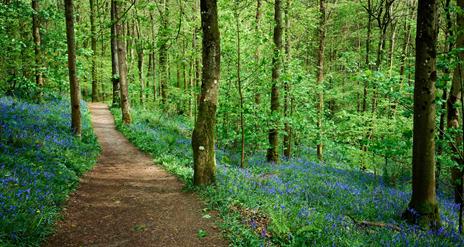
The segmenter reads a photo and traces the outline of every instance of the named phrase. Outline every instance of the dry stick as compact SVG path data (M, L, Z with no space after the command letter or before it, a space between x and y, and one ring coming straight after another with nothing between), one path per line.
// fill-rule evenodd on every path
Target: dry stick
M363 221L359 221L350 215L345 215L348 217L353 221L355 225L357 225L361 227L381 227L390 228L391 230L400 231L401 231L401 228L398 226L397 225L380 222Z

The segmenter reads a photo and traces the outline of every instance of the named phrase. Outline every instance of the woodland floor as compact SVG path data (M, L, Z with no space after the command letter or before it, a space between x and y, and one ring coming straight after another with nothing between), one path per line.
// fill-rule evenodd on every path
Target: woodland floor
M194 193L182 191L184 185L173 176L169 174L159 167L154 165L152 159L138 150L120 133L115 129L114 120L106 104L89 104L92 117L92 123L102 149L102 152L94 169L82 177L79 188L71 195L63 211L63 220L57 224L57 232L43 246L227 246L226 242L221 236L220 230L214 225L214 218L206 219L202 217L203 203ZM205 231L208 235L202 238L197 234L200 230Z

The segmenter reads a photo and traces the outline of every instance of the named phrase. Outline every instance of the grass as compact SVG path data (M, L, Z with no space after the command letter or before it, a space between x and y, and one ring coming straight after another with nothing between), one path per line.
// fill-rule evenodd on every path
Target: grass
M70 131L70 107L67 100L53 99L41 104L35 104L8 97L1 97L0 102L0 246L39 246L42 240L52 232L54 222L58 219L62 204L66 200L69 193L74 189L78 182L78 177L94 165L99 152L99 148L92 130L88 111L85 104L81 105L83 109L83 131L81 140L74 138Z
M348 165L339 164L331 165L312 162L304 155L298 158L283 161L278 165L271 165L265 162L264 154L257 153L248 159L249 168L242 169L232 162L233 158L226 151L218 150L217 155L218 164L217 185L200 189L200 193L205 196L211 208L219 211L222 218L222 228L226 233L232 246L433 246L464 246L464 239L457 231L457 210L460 205L454 204L448 193L439 193L440 213L443 225L437 232L422 230L401 220L400 215L406 208L411 194L408 182L394 188L387 186L381 177L353 169ZM132 112L134 119L134 124L124 127L118 120L118 128L137 146L142 150L152 154L155 160L189 184L193 173L192 169L190 135L192 128L185 119L178 117L171 118L160 113L136 109ZM353 221L379 222L399 226L401 230L397 231L388 227L363 226ZM119 110L113 110L116 119L120 119Z

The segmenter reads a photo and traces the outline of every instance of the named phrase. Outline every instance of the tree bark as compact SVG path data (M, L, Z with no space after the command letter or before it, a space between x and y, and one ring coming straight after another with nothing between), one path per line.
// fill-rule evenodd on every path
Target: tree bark
M451 10L450 8L451 0L446 0L445 5L445 16L446 20L445 37L445 53L450 54L453 48L453 43L448 39L453 36L452 27ZM445 128L445 121L448 120L448 123L451 123L452 119L447 118L446 114L447 108L447 103L443 103L442 106L439 123L439 131L438 136L439 144L437 148L437 155L440 156L443 154L443 150L445 134L446 129ZM439 187L439 182L441 171L441 164L440 159L437 159L436 166L436 191ZM445 83L443 87L442 98L442 102L448 102L448 93L447 88L448 80L445 80ZM447 66L444 70L444 78L450 78L450 70ZM448 54L447 59L450 59ZM454 116L452 113L450 117Z
M409 11L408 17L405 21L404 25L405 25L404 41L402 49L402 53L400 59L400 74L401 78L400 87L402 89L404 81L404 77L406 65L406 61L408 60L409 54L409 49L411 41L411 25L409 21L409 20L414 19L416 5L415 0L409 1L411 0L408 0L407 4L407 8L408 8L410 12Z
M317 63L317 78L318 92L318 101L317 110L318 114L317 125L318 130L317 147L317 157L319 160L323 160L323 128L324 106L324 82L323 84L324 78L324 58L325 42L326 32L325 28L326 24L326 17L325 0L320 0L320 11L319 34L319 43Z
M143 41L141 36L141 32L140 21L138 18L138 14L137 16L136 29L137 38L136 42L137 62L138 75L139 79L140 91L139 98L141 107L142 106L144 106L145 100L145 88L144 69L143 71L144 65L144 50Z
M120 79L119 71L118 56L116 33L116 27L115 4L115 0L111 0L111 50L112 72L112 105L115 106L119 106L120 100L120 92L119 77Z
M292 141L292 129L288 119L291 117L290 100L291 97L290 92L290 85L287 78L284 83L285 96L284 103L284 111L285 121L284 128L285 134L283 138L283 151L284 157L288 159L291 155ZM289 74L288 69L291 58L291 54L290 51L291 47L290 30L290 20L289 11L290 13L291 0L286 0L286 6L284 11L285 17L285 63L284 67L285 73Z
M272 69L272 77L271 100L271 127L269 131L269 142L270 146L267 151L267 161L277 163L279 158L278 150L279 120L278 113L279 115L279 95L278 82L280 78L281 61L282 41L282 23L281 0L275 0L275 8L274 19L275 23L273 39L274 43L274 53L272 61L273 66Z
M163 104L165 104L167 99L167 91L168 77L169 79L168 72L167 64L168 56L167 52L168 46L168 41L169 37L168 33L168 29L169 21L168 23L169 13L168 0L163 0L163 9L160 15L161 21L161 27L159 33L159 61L160 79L160 83L161 99Z
M437 229L440 225L440 221L436 197L435 184L435 124L435 83L437 78L436 65L436 56L437 54L436 45L438 34L438 5L437 0L419 0L419 4L417 22L416 47L416 69L415 78L414 101L413 140L412 196L407 210L403 213L403 217L411 223L420 225L424 227Z
M367 8L368 16L367 30L366 45L366 49L365 60L366 68L370 69L370 49L371 43L372 23L372 16L370 12L372 8L372 5L371 0L368 0L368 4ZM364 81L363 94L363 98L362 111L365 112L367 111L368 83L367 79Z
M261 12L262 4L262 0L257 0L256 14L255 19L255 34L258 42L262 38L261 37L261 33L260 30L261 18L262 14ZM255 61L257 68L255 69L260 70L261 50L260 46L260 42L257 43L255 54ZM257 88L257 92L255 94L255 105L259 105L261 101L260 84L255 87Z
M32 7L33 11L32 20L33 27L32 30L34 43L35 59L35 76L36 84L39 90L38 95L39 102L42 98L42 89L44 84L43 80L42 65L43 67L42 57L41 44L40 25L39 10L40 12L39 0L32 0Z
M240 109L239 107L240 113L240 120L241 142L241 154L240 165L243 169L245 166L245 124L243 110L244 112L244 100L242 88L241 73L241 48L240 25L240 18L239 7L240 9L239 3L241 3L237 0L235 2L235 18L236 23L237 53L237 81L239 97Z
M76 64L76 49L75 38L74 25L73 0L64 0L65 11L66 25L67 44L68 52L68 65L70 86L71 108L71 131L75 136L80 137L82 130L81 120L80 103L80 92L79 83L77 79Z
M92 81L92 102L96 102L99 101L99 93L97 79L97 41L96 30L95 21L96 15L95 0L89 0L90 8L90 19L91 39L92 59L91 71Z
M461 93L463 89L462 86L464 75L462 64L458 64L453 74L452 85L447 103L448 109L447 121L448 129L453 129L457 130L459 127L459 110L457 106L461 99L462 95ZM451 145L454 153L454 160L458 163L458 167L452 167L451 172L451 179L454 186L455 194L455 203L463 203L462 197L463 189L461 185L463 174L462 170L464 166L464 162L463 155L460 149L463 140L462 137L456 134L453 139L455 143ZM464 35L462 31L457 33L456 48L460 49L464 48ZM457 30L461 30L464 26L464 14L457 14ZM464 61L464 52L461 51L457 53L459 61ZM457 0L459 7L464 10L464 0Z
M199 109L197 118L192 136L192 142L194 165L194 185L204 185L213 184L215 180L216 161L215 156L215 136L216 110L218 101L220 68L220 38L218 21L217 0L201 0L200 4L203 35L203 41L202 56L203 60L201 93L200 98Z
M126 59L126 47L125 43L124 36L123 24L121 18L123 13L120 13L121 5L122 0L115 0L115 16L117 21L116 26L117 45L118 55L118 61L119 71L120 79L119 77L120 87L120 102L122 114L122 119L124 124L130 124L132 120L130 113L130 104L128 96L127 68Z

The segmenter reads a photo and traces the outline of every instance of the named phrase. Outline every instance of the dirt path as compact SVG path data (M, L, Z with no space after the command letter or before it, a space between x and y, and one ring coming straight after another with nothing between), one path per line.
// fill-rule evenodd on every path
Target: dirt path
M220 233L213 223L213 219L204 219L202 210L204 206L198 198L192 193L182 192L183 184L174 177L158 167L153 165L152 159L139 151L120 133L115 129L114 120L106 105L102 104L89 104L92 115L92 123L99 141L103 149L95 168L82 177L78 190L72 194L63 212L64 220L58 223L57 233L46 242L45 246L182 246L227 246L226 242L222 238ZM207 231L207 236L200 239L197 232L201 229Z

